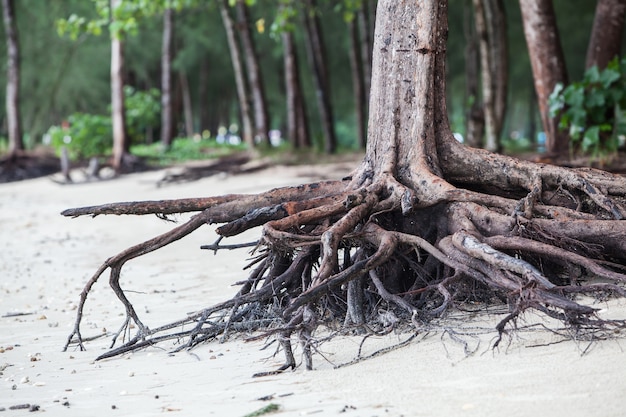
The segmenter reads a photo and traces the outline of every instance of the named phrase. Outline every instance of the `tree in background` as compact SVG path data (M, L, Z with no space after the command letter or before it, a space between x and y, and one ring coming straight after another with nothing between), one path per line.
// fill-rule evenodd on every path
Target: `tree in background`
M601 70L605 68L610 61L621 53L622 39L626 14L626 0L598 0L596 10L594 21L586 57L585 68L590 68L595 65Z
M169 149L175 134L172 94L172 71L174 27L174 9L167 6L163 13L163 33L161 59L161 142L165 149Z
M502 0L473 0L477 36L479 47L479 52L482 83L482 108L484 116L484 128L486 136L484 148L490 151L497 151L501 149L499 142L506 112L508 81L508 55L506 18Z
M321 126L324 137L324 151L328 154L335 153L337 146L337 141L334 122L334 117L330 94L330 77L328 71L325 47L321 30L319 13L316 0L305 0L304 5L303 18L306 36L306 50L309 63L312 69L316 93L317 106L320 117Z
M113 147L112 166L116 173L120 173L124 170L125 160L129 154L130 146L130 142L126 128L124 97L124 59L122 33L120 30L115 30L120 23L116 18L117 10L119 10L123 0L110 0L110 20L109 25L111 40L111 114L113 138Z
M255 144L269 145L269 113L267 105L264 82L254 41L251 31L251 23L249 15L248 7L245 0L236 0L236 6L237 24L247 71L246 72L253 105L253 116L255 127L254 140Z
M24 149L22 134L20 107L20 53L18 31L15 16L14 0L2 0L3 17L7 46L7 72L6 95L6 108L9 146L8 149L8 157L12 158L16 156L18 152Z
M349 41L349 55L354 101L356 133L357 142L359 149L365 149L366 141L366 130L369 95L369 91L371 79L371 47L368 5L366 1L360 0L353 1L349 0L345 3L344 19L348 25Z
M238 101L242 124L242 136L244 141L250 148L254 147L254 141L252 115L251 107L248 99L249 93L244 74L240 47L236 35L234 21L230 14L228 0L218 0L221 15L224 27L226 32L237 91Z
M284 64L287 137L294 148L302 149L311 147L311 141L308 123L308 119L300 76L298 57L294 34L295 28L294 21L297 12L293 0L286 0L281 6L277 14L277 18L272 27L273 33L280 33L282 43Z
M566 155L569 149L569 140L565 133L559 130L556 118L551 117L548 104L548 98L558 83L566 84L568 78L553 6L552 0L520 0L524 30L530 57L538 103L538 107L546 137L546 153L556 157Z

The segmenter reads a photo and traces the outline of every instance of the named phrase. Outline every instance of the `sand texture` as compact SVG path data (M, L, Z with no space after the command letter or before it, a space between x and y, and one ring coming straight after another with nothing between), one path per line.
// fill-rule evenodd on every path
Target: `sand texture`
M115 180L62 186L47 178L0 185L0 411L0 416L33 415L33 411L62 416L242 416L273 403L280 407L275 415L288 416L543 416L626 416L626 341L618 339L594 343L570 341L555 343L559 338L537 326L524 329L494 350L490 348L497 333L492 329L500 316L451 314L450 325L464 327L457 333L439 330L420 334L406 346L353 365L334 370L334 366L354 360L361 346L363 356L404 340L411 335L401 334L366 338L346 337L321 345L323 356L314 356L315 371L298 370L264 378L252 378L253 373L272 370L283 364L282 353L275 356L275 344L262 351L265 341L249 342L238 340L202 345L193 350L172 355L158 347L95 363L94 358L105 351L124 318L123 308L109 288L106 275L94 286L86 306L82 329L85 337L103 336L86 343L87 351L61 351L74 322L78 297L85 283L108 256L172 228L172 224L151 216L138 217L120 216L69 219L58 215L65 208L114 202L212 196L228 193L253 193L275 187L311 181L321 177L340 178L351 167L343 164L311 167L276 167L249 174L231 176L219 175L188 183L156 187L163 170L131 175ZM207 226L181 241L128 263L120 281L145 324L153 328L235 294L234 282L245 278L246 250L220 252L217 256L198 247L215 241L214 228ZM596 305L608 316L626 317L626 303L611 301ZM547 324L541 317L529 315L525 324ZM244 242L256 239L253 232L226 243Z

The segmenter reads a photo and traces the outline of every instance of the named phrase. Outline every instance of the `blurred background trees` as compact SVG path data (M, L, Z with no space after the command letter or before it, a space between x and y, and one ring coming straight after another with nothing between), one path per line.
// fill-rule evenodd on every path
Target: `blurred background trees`
M282 147L307 148L326 153L362 149L365 145L373 25L376 8L375 0L46 0L2 0L4 20L0 50L1 57L0 96L7 105L0 108L0 151L4 154L45 144L73 146L72 155L79 158L105 154L113 157L113 165L119 167L126 152L134 153L133 146L161 146L165 153L178 138L228 141L254 147L282 141ZM529 151L567 152L570 134L557 125L559 108L550 113L547 99L558 83L582 80L586 69L596 64L604 68L616 53L621 56L625 3L621 0L543 0L539 1L465 0L449 4L450 32L448 42L448 105L453 130L470 145L506 152ZM533 17L543 17L560 37L539 41L532 37ZM537 73L548 57L557 60L561 72ZM115 113L121 118L122 133L116 133ZM124 140L113 140L113 136L124 134ZM558 134L566 137L554 142Z

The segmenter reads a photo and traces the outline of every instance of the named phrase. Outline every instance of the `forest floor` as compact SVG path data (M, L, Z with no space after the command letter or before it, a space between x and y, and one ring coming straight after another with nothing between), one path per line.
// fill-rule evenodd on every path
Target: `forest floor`
M284 361L282 353L273 358L275 343L262 351L265 341L246 342L240 339L202 345L189 352L171 355L160 347L97 362L93 360L109 348L110 337L123 322L124 312L104 278L93 287L85 308L83 337L95 339L86 343L87 351L61 350L74 323L79 294L88 279L107 257L172 228L172 224L151 216L139 217L104 216L69 219L58 215L63 209L118 201L155 200L257 192L284 185L294 185L323 178L339 179L355 167L356 160L325 164L264 167L237 175L220 174L172 185L163 179L180 171L173 168L126 175L113 181L81 182L71 185L59 184L57 176L0 184L0 371L0 408L5 416L22 415L35 408L54 416L114 415L152 416L169 412L187 416L243 416L274 403L279 406L279 416L482 416L622 416L626 384L625 339L594 342L566 341L544 328L552 323L529 313L520 324L521 328L494 350L495 325L507 312L501 307L469 313L451 313L443 326L421 334L402 347L349 366L334 368L351 361L407 340L412 334L400 333L367 337L339 337L321 346L321 355L314 355L314 371L306 371L302 365L293 372L253 379L252 374L278 368ZM200 246L216 240L209 226L165 248L130 262L122 274L122 284L147 326L156 326L232 296L238 289L231 284L248 276L241 271L248 259L247 250L212 252L199 250ZM597 303L615 317L626 318L626 300ZM256 239L254 230L229 244Z

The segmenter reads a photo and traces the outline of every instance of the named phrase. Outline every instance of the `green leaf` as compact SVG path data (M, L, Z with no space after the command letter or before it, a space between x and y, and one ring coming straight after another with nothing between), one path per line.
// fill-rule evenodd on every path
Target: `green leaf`
M586 103L585 103L587 107L605 107L606 102L604 92L604 90L599 90L594 88L587 93Z
M584 132L583 140L581 145L584 152L586 152L593 147L593 148L597 148L599 145L599 134L600 130L598 126L593 126L588 129Z
M599 80L602 84L605 89L608 88L614 83L618 80L619 80L621 76L620 72L614 69L607 68L601 72L600 75Z
M583 83L590 84L599 82L600 78L600 73L598 68L595 64L585 72L583 80Z

